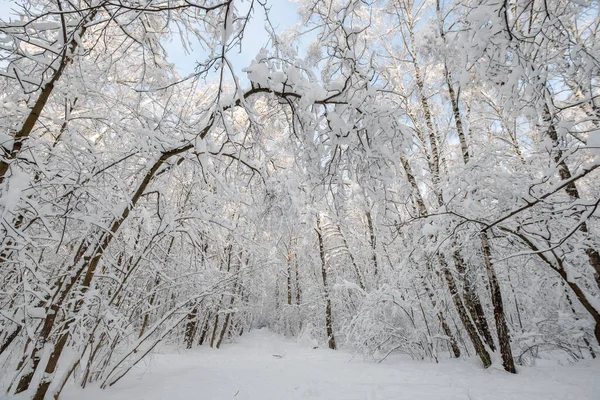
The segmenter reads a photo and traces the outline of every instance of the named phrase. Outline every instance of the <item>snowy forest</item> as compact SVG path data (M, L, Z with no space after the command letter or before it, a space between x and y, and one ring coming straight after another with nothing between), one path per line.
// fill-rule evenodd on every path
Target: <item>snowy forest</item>
M66 386L107 391L164 345L184 354L200 347L221 351L259 328L325 349L332 355L345 350L374 364L399 355L426 365L468 359L484 372L494 367L510 379L549 354L567 364L593 362L600 352L600 4L593 0L295 0L289 23L274 19L271 8L281 0L14 0L0 21L0 394L22 399L58 399ZM249 25L258 22L267 40L260 51L248 55ZM194 69L183 74L169 53L175 46L193 59ZM252 61L240 66L240 53Z

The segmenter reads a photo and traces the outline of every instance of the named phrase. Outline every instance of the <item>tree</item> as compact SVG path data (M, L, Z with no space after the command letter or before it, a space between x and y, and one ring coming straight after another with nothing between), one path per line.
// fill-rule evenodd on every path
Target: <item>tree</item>
M36 400L58 395L71 375L82 387L95 381L103 387L115 384L163 340L189 348L204 343L219 348L256 326L266 326L290 336L312 336L332 349L352 345L382 359L396 350L424 360L477 355L485 368L498 348L506 371L512 372L538 348L562 349L577 358L595 357L600 339L598 228L598 104L597 6L557 1L537 2L305 1L298 2L302 25L280 33L270 25L268 4L256 1L70 1L27 0L16 9L19 19L1 23L0 82L2 90L0 178L0 352L15 360L6 386L10 394L25 392ZM264 16L271 41L241 73L232 66L231 53L242 47L249 19ZM193 74L181 77L169 62L164 42L174 37L187 47L200 42L206 49Z

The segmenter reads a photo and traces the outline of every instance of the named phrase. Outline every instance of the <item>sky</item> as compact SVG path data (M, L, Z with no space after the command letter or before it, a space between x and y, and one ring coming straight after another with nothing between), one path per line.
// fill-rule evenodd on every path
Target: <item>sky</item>
M242 51L237 47L231 50L229 56L238 74L245 67L249 65L261 48L268 44L269 37L265 31L265 17L263 8L256 1L255 10L247 27L242 46ZM174 64L180 75L184 76L193 72L197 62L203 60L202 50L199 45L194 46L190 54L186 54L184 49L177 39L164 44L168 54L168 61ZM278 33L290 27L297 22L296 4L291 0L268 0L267 5L270 9L270 20ZM12 9L16 9L17 0L0 0L0 19L6 21L13 17ZM237 0L236 3L241 11L247 9L249 0Z
M229 55L232 62L237 71L235 72L240 72L244 67L248 66L262 48L268 45L269 37L265 30L265 17L263 8L256 4L254 13L246 29L241 52L238 47L232 49ZM295 24L298 20L296 10L296 5L290 0L269 0L267 4L270 9L269 16L272 24L279 33ZM182 46L175 41L165 45L167 51L169 55L169 61L175 64L177 68L182 75L187 75L193 71L197 61L203 59L200 48L193 49L192 54L186 54ZM245 10L243 7L246 2L240 2L240 10Z
M10 9L10 4L14 2L11 0L0 0L0 16L3 17L7 14L9 9Z

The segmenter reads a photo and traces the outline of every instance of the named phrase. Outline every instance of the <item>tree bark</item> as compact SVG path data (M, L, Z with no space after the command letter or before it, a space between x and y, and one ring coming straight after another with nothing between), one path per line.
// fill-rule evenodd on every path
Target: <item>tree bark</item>
M478 331L485 341L489 348L493 351L495 351L495 344L479 297L473 287L472 283L467 274L465 263L460 252L455 250L453 253L453 259L460 279L463 286L463 298L467 309L473 320Z
M516 373L510 342L500 287L494 267L491 261L491 252L487 234L485 231L480 234L482 246L483 261L489 282L497 334L504 368L507 372ZM459 272L463 272L465 288L465 302L479 330L482 334L491 350L495 352L495 347L483 309L476 293L471 290L471 284L464 274L465 270L464 265L464 261L458 252L455 252L455 259ZM467 141L465 136L457 98L453 89L450 72L445 65L446 73L446 80L451 101L455 123L461 146L464 165L467 165L470 159Z
M512 234L518 238L538 256L551 270L555 271L573 292L580 303L591 316L595 323L594 334L597 342L600 346L600 310L596 309L592 303L588 299L583 289L580 288L576 282L570 279L569 275L565 269L562 260L555 255L556 265L540 250L536 244L521 233L505 227L500 227L501 230Z
M554 148L554 159L558 166L558 170L561 180L565 181L571 179L572 175L570 169L567 164L559 147L558 135L548 104L544 102L544 113L543 111L544 120L548 125L547 134L553 142ZM589 264L592 268L596 285L600 290L600 253L594 248L587 244L583 244L586 246L585 251ZM580 195L575 182L570 182L564 189L573 202L580 200ZM589 233L586 222L582 222L579 228L585 239L588 239Z
M198 307L196 306L188 313L186 326L185 331L184 341L187 349L191 349L193 346L195 336L198 323L197 319L198 311Z
M457 342L441 310L437 312L438 321L439 319L443 331L446 336L448 336L451 345L451 349L452 353L455 358L460 358L461 352ZM423 279L423 285L424 289L430 300L432 306L435 311L437 303L433 294L430 289L427 285ZM427 326L427 321L424 312L422 312L425 323ZM418 298L418 291L417 296Z
M484 345L479 335L475 326L471 320L469 315L461 300L456 283L452 274L448 267L446 262L442 255L438 255L438 258L442 267L442 273L447 283L450 294L462 324L470 338L477 354L482 362L484 368L488 368L491 364L491 358Z
M321 224L320 216L317 214L317 230L316 228L319 246L319 251L321 262L321 268L323 283L325 303L326 303L325 314L326 330L329 348L335 350L336 348L336 344L333 329L333 320L331 303L327 279L327 266L324 247Z
M376 249L376 237L373 224L372 217L370 211L367 211L366 214L367 223L369 234L369 239L372 250L372 256L373 272L376 278L379 272Z
M59 312L77 282L83 276L80 286L82 295L86 293L89 287L104 253L114 237L137 203L160 167L171 157L193 148L191 144L163 153L147 172L120 216L114 220L108 231L101 231L98 241L93 247L87 238L83 240L75 256L72 266L67 269L72 272L66 285L59 284L56 294L47 310L43 326L31 355L32 367L29 372L21 377L15 393L19 393L28 389L34 374L40 362L39 352L47 343ZM47 391L52 377L69 335L68 330L74 319L65 321L62 331L45 368L44 378L40 383L34 397L42 399ZM83 296L73 305L73 309L76 313L82 305Z
M207 315L203 324L203 327L199 338L198 343L199 346L203 345L204 342L209 329L210 315Z
M291 264L292 254L291 249L288 253L286 257L287 275L287 303L290 307L292 304L292 268Z
M39 95L20 129L15 133L13 146L11 150L7 152L5 158L0 160L0 184L2 184L9 169L11 161L15 159L21 151L24 143L30 135L39 119L45 107L47 102L54 90L55 86L62 76L68 65L72 62L72 58L77 50L79 41L72 38L68 45L66 44L60 56L59 65L55 68L52 76L48 82L43 87ZM98 12L98 7L91 10L88 16L81 21L78 32L73 34L81 38L84 36L89 26L89 22L93 20ZM66 29L65 20L62 18L63 28Z
M489 282L496 326L500 350L504 368L507 372L516 373L510 342L510 338L505 316L502 296L499 283L495 271L491 262L491 255L487 232L482 232L481 235L483 256Z
M224 320L220 335L215 348L219 349L227 331L229 327L230 321L233 315L232 309L237 295L238 290L240 286L238 282L239 282L239 274L235 280L233 289L231 297L229 304L229 309ZM236 273L240 271L241 266L238 265L237 271Z
M296 289L296 304L299 305L301 304L301 291L299 275L299 268L298 257L296 253L294 253L294 262Z
M345 236L342 232L341 228L339 224L337 224L336 229L342 239L345 248L347 252L354 270L357 277L358 283L360 288L365 292L366 289L365 281L362 272L357 264L351 251Z
M4 340L2 345L0 348L0 356L7 349L18 336L22 329L22 325L18 325Z

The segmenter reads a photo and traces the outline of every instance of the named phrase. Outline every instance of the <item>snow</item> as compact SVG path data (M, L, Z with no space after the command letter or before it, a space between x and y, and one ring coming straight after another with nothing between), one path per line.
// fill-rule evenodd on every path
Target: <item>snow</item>
M432 224L428 223L427 223L423 225L422 229L422 233L425 235L435 235L439 232L438 231Z
M587 145L591 150L592 154L593 154L597 157L600 157L600 130L596 130L591 132L588 138Z
M7 151L11 151L13 147L14 143L14 138L10 135L0 132L0 146L5 148ZM4 104L1 105L4 106Z
M9 180L8 189L5 193L0 193L0 207L3 207L2 212L0 215L3 220L7 214L13 210L13 209L18 203L21 197L22 192L28 187L29 181L29 175L21 170L14 169Z
M263 329L249 332L233 344L226 344L219 350L206 347L185 351L167 348L140 363L132 372L114 386L104 390L94 387L83 390L73 385L66 387L61 400L115 400L246 399L262 400L275 399L333 399L455 400L518 400L557 400L561 399L596 400L600 397L600 361L587 361L565 366L549 365L533 367L520 367L518 375L510 375L497 368L484 370L473 360L446 360L438 364L412 360L401 357L389 358L379 365L343 350L334 351L301 344Z
M44 307L32 307L27 309L28 315L32 318L45 318L46 314L46 311Z
M29 24L29 27L39 31L46 30L56 29L61 27L61 25L60 21L44 21L40 22L36 22Z

